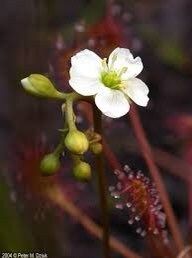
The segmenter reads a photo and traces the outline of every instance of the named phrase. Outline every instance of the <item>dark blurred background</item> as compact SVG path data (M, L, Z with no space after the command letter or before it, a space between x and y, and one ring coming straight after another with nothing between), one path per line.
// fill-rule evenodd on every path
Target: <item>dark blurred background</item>
M79 258L84 257L101 258L100 242L88 234L78 223L52 202L44 198L38 163L43 153L53 149L59 138L58 129L62 127L62 121L60 104L55 101L34 98L25 93L20 84L20 80L32 73L40 73L45 74L52 78L60 90L69 90L68 79L68 70L71 56L77 51L86 47L93 49L105 57L114 47L119 46L130 48L134 54L141 56L144 64L143 79L150 88L150 103L146 109L139 109L144 127L154 150L160 150L171 155L179 162L192 163L192 105L191 98L192 76L192 52L191 41L192 19L192 2L188 0L176 0L158 1L144 0L136 1L126 0L122 1L70 0L0 0L0 143L0 164L1 168L0 179L0 252L38 252L47 253L49 257ZM162 169L162 175L170 196L175 213L178 219L185 239L191 242L192 202L190 190L192 184L183 178L189 173L184 168L174 173L173 169L169 170L169 162L162 158L159 164ZM135 169L141 169L148 176L147 168L138 151L135 139L128 118L124 117L114 121L104 118L105 135L110 146L117 156L122 165L128 164ZM78 206L99 223L99 216L95 175L90 183L78 183L71 174L70 162L64 156L62 170L56 181ZM133 226L128 226L126 212L118 211L111 203L110 214L111 231L128 246L145 257L157 257L146 249L146 241L137 235ZM106 170L110 184L114 184L114 179L110 166L106 164ZM79 126L84 128L87 124L86 119L79 110ZM116 253L111 257L122 257Z

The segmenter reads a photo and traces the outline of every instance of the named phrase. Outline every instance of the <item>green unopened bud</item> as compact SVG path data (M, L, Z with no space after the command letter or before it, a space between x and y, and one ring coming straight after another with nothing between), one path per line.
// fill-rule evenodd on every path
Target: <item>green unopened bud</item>
M91 177L91 168L89 164L85 162L80 161L77 165L75 165L73 169L73 173L76 179L80 180L81 181L86 181L90 179Z
M91 146L89 147L91 151L95 154L96 154L96 155L101 153L103 148L101 143L94 143L89 145Z
M52 175L57 172L60 167L60 164L59 157L55 155L52 153L47 155L46 155L41 162L40 167L41 170L43 175Z
M65 139L65 145L71 152L75 154L79 154L79 155L84 153L88 150L89 144L88 140L85 134L80 131L76 130L72 130L71 132L70 130Z
M55 96L58 92L55 88L50 80L46 77L40 74L33 74L28 77L21 80L21 83L24 89L28 92L34 95L38 96L47 97L51 97Z

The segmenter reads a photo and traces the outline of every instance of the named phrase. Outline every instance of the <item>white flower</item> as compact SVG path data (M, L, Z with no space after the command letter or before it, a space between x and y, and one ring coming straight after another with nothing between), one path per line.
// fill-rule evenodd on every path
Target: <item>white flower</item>
M137 104L141 106L146 106L149 100L148 95L149 90L145 83L136 77L143 69L143 65L140 57L133 58L133 56L128 49L122 48L116 48L109 56L108 61L106 58L102 60L97 54L87 49L81 51L71 58L70 78L69 83L74 90L84 96L88 96L95 95L95 103L102 113L111 118L117 118L126 114L130 108L130 98Z

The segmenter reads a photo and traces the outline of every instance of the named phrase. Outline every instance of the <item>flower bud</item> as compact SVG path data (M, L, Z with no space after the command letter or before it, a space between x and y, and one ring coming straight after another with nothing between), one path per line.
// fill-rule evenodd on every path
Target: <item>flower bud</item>
M88 150L89 144L88 140L85 134L80 131L76 130L72 130L71 132L70 130L65 139L65 145L68 149L70 151L75 154L79 154L79 155L84 153Z
M76 179L80 180L81 181L85 181L90 179L91 177L91 168L89 164L85 162L80 161L77 165L75 165L73 169L73 173Z
M21 83L25 90L34 95L38 96L49 97L53 97L57 92L52 83L48 78L40 74L33 74L28 77L21 80Z
M91 151L95 154L96 154L96 155L101 153L103 148L101 143L94 143L92 144L91 144L89 148L90 148Z
M51 175L56 173L54 172L57 172L60 167L60 162L58 156L57 156L52 153L47 155L46 155L41 162L40 167L41 170L43 175Z

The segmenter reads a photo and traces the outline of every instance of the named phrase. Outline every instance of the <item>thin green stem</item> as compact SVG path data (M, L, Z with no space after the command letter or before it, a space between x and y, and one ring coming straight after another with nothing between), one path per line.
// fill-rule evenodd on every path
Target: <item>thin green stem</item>
M60 156L63 151L64 151L65 147L65 143L64 143L66 135L67 135L68 131L69 131L68 126L66 119L65 117L64 120L64 125L63 129L58 130L61 131L62 134L61 137L60 141L56 148L55 147L54 153L55 155ZM64 110L62 106L62 114L64 117L65 108Z
M60 156L60 154L64 151L65 147L64 140L66 136L67 131L66 129L66 132L63 132L60 142L55 149L54 152L55 155Z
M63 93L65 92L56 91L54 95L51 97L54 99L62 100L66 101L70 99L71 100L75 101L76 100L80 100L91 101L91 98L86 96L83 96L77 93L78 92Z
M73 101L81 97L80 95L74 92L70 93L65 93L57 92L58 96L60 95L61 99L63 95L63 97L66 101L63 105L64 105L64 109L62 105L62 114L66 113L65 114L64 128L60 131L62 131L62 136L60 142L54 151L54 152L56 155L60 155L63 151L65 147L65 145L64 143L66 135L69 130L76 130L73 108Z
M65 93L57 91L56 91L53 97L53 98L61 100L66 100L69 94L70 93Z
M69 130L72 131L70 130L75 130L77 129L75 123L73 108L73 100L69 98L69 99L66 100L65 115L66 113L66 121L68 125Z
M103 248L104 258L110 258L109 238L109 227L108 216L107 197L107 188L106 190L107 185L104 168L104 163L103 154L101 153L96 156L96 168L98 175L98 181L100 197L100 206L102 218L103 230ZM101 114L99 110L94 107L93 106L94 126L95 132L100 133L98 134L102 135L102 131Z
M81 162L81 159L79 155L71 154L71 158L72 158L74 164L76 165Z

